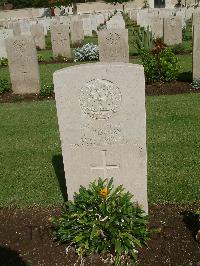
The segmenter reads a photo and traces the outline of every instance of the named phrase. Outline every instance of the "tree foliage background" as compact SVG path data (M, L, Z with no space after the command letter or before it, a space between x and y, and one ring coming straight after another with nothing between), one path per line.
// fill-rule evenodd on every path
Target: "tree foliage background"
M6 4L12 4L14 8L21 8L36 7L40 8L41 7L47 8L48 7L55 7L66 6L70 5L75 2L85 2L85 0L0 0L0 6L2 6Z
M85 0L0 0L0 6L2 6L6 4L12 4L14 8L21 8L36 7L40 8L41 7L50 7L48 8L56 7L72 5L74 3L79 2L85 2ZM130 1L131 0L105 0L103 1L109 3L113 4L122 3ZM87 2L92 1L90 0ZM94 1L96 0L92 0Z

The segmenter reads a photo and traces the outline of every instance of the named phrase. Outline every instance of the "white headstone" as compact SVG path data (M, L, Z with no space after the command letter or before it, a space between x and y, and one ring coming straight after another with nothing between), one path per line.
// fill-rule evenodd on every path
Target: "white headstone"
M51 26L51 38L53 54L55 57L60 55L69 59L71 58L71 51L70 44L69 31L65 24L56 23L52 23Z
M155 39L158 38L162 38L163 36L163 18L158 15L154 15L150 20L150 27L153 35Z
M38 48L42 50L46 48L45 40L44 29L43 25L41 24L36 24L31 26L31 33L34 38L37 49Z
M44 35L47 36L49 28L48 21L47 19L38 19L37 23L38 21L38 24L42 24L44 29Z
M84 36L92 36L92 27L91 16L89 15L85 15L83 16L82 17L83 24Z
M180 17L171 17L167 18L164 18L164 43L168 44L166 45L171 45L178 44L182 43L182 22Z
M66 25L66 26L69 32L70 28L70 20L68 16L61 16L60 19L60 23Z
M7 54L6 47L5 39L10 38L8 37L13 37L13 30L11 29L2 29L4 30L0 30L0 58L2 57L7 58Z
M20 22L14 22L10 24L10 28L14 30L13 31L14 36L18 36L21 35L21 31Z
M71 20L70 32L71 34L71 40L72 44L81 44L83 42L84 38L83 22L82 21L79 17L78 19L75 19Z
M92 29L93 31L97 31L98 24L97 21L96 15L93 15L92 13L91 19Z
M64 164L66 183L69 201L73 199L73 194L79 190L80 185L87 186L90 182L99 177L106 178L113 177L115 186L123 184L126 189L134 195L135 201L144 206L145 211L148 212L147 193L147 165L146 142L145 88L144 70L142 66L138 65L121 63L107 64L97 63L65 68L54 73L54 82L57 111Z
M21 20L23 21L20 21L21 34L23 35L24 34L30 35L31 33L31 27L29 21L25 20Z
M200 16L199 18L199 22L198 24L196 20L196 22L193 27L193 80L196 81L200 82Z
M20 36L12 38L6 38L6 46L8 58L9 69L11 80L13 93L22 94L39 93L40 87L40 82L39 69L36 50L35 43L32 36L28 36L24 35L25 36Z
M106 22L107 29L125 29L125 23L123 19L121 18L114 18L110 19L110 20Z
M192 16L192 21L193 25L200 25L200 12L194 12Z
M102 62L123 62L128 63L129 61L129 56L128 35L128 30L126 29L115 29L111 30L102 30L98 32L98 36L99 54L99 60Z

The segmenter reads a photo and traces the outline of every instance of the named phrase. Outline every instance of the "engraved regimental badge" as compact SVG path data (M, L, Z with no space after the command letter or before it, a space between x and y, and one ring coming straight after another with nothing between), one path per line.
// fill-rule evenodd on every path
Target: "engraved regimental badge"
M91 118L96 119L102 120L105 119L109 119L113 114L117 112L120 106L122 99L121 93L119 88L112 82L104 79L95 79L86 83L84 87L82 87L80 94L80 106L83 113Z

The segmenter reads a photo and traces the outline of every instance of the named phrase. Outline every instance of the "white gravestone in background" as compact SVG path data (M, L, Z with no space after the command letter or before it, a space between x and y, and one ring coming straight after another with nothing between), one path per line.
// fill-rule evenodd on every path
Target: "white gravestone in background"
M13 32L14 36L18 36L21 35L21 31L20 22L14 22L10 24L10 26L13 30Z
M69 31L65 24L56 23L52 23L51 26L51 38L53 54L55 57L60 55L65 57L69 59L70 58L72 57L71 54L70 42Z
M39 69L36 50L35 43L32 36L27 36L23 35L25 36L20 36L12 38L6 38L6 47L8 58L8 62L10 75L12 86L13 93L20 94L24 94L39 93L40 87L40 82Z
M92 36L92 27L91 16L89 15L80 16L82 17L83 24L84 36Z
M2 57L7 58L7 54L5 40L6 39L10 37L13 37L13 30L11 29L2 29L4 30L0 30L0 58Z
M76 44L80 45L83 42L84 38L83 22L80 18L76 18L71 20L70 30L71 36L71 40L72 44Z
M42 24L44 29L44 35L47 36L49 28L48 27L48 22L47 21L49 20L45 19L38 19L37 22L38 24Z
M158 38L162 38L163 36L163 18L157 15L155 15L151 17L150 22L150 28L155 39Z
M145 102L145 86L144 71L142 66L125 63L115 63L109 64L97 63L65 68L54 73L54 80L56 103L65 173L66 183L69 201L73 199L74 192L79 190L80 185L87 186L90 182L99 177L106 178L113 177L115 185L123 184L125 188L133 194L135 201L144 206L145 211L148 211L147 196L147 166L146 143L146 125Z
M31 27L30 22L26 20L21 20L23 21L20 21L21 34L24 35L22 34L27 35L25 34L30 35L31 35Z
M194 12L192 16L192 19L193 25L200 25L200 12Z
M113 18L106 22L107 29L125 29L125 24L124 20L119 17L119 19L115 18L114 20Z
M128 35L128 30L126 29L115 29L111 30L100 30L98 33L99 56L99 58L100 62L123 62L128 63L129 61L129 56Z
M36 47L42 50L46 48L45 37L44 32L44 28L42 24L36 24L31 26L31 33L35 41Z
M196 81L200 81L200 24L196 23L193 27L193 80Z
M92 30L97 31L97 27L98 25L96 15L92 14L91 17Z
M168 18L164 18L164 43L168 45L173 45L182 43L182 22L180 18L181 17L170 17Z

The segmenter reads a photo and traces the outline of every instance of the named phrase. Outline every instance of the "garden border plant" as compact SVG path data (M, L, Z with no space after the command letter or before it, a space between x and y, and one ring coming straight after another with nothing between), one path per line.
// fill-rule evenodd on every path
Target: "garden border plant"
M103 179L99 178L98 181L91 182L88 189L80 185L79 192L74 194L74 201L70 201L66 203L67 207L61 218L52 220L54 225L56 239L61 243L67 243L68 245L67 252L71 246L75 248L75 250L79 257L78 260L84 261L84 256L88 256L97 253L104 254L111 263L115 265L123 265L124 261L135 263L137 258L137 248L147 243L148 236L148 232L147 228L148 218L146 214L138 204L133 202L132 197L133 197L129 192L125 192L122 184L114 189L113 182L113 178L109 179Z
M0 94L7 92L11 90L11 83L7 80L9 79L4 78L0 78Z
M0 66L8 66L8 59L4 57L1 57L0 60Z
M143 47L139 50L142 62L144 68L145 76L147 83L151 83L160 81L164 82L167 82L175 80L178 76L179 71L180 67L179 62L177 56L173 53L172 49L168 47L163 43L162 39L158 39L154 40L154 46L152 50L148 50Z

